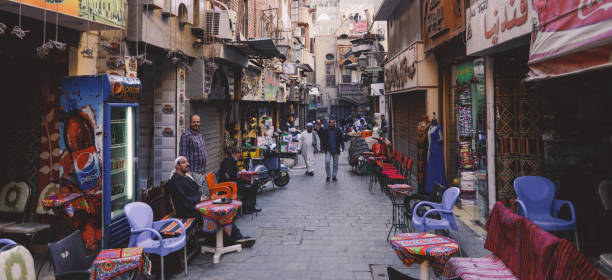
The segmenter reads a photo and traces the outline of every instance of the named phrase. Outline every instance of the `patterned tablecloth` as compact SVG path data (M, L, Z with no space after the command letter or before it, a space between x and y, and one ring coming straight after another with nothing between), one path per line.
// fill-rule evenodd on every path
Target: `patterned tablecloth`
M394 192L398 194L409 196L416 194L416 190L413 186L406 184L390 184L386 186L393 192Z
M446 237L428 233L402 233L391 238L390 242L399 257L406 266L410 266L414 263L421 263L425 260L431 261L431 265L434 269L434 273L439 276L443 271L446 263L452 255L458 252L459 246L457 242L451 239Z
M139 247L131 247L133 248L113 249L109 249L101 251L93 262L91 278L92 280L97 279L102 280L109 279L116 276L137 269L136 273L150 275L151 273L151 265L150 261L143 251L143 248Z
M86 201L83 197L84 197L83 193L72 193L64 197L60 197L59 195L52 195L40 201L43 207L51 207L56 208L63 207L69 217L73 217L76 209L81 210L85 210L89 207Z
M199 211L203 218L203 231L209 233L216 233L218 230L223 229L227 235L231 235L231 228L237 213L243 202L237 200L233 200L229 203L223 204L216 204L211 200L198 203L195 208Z

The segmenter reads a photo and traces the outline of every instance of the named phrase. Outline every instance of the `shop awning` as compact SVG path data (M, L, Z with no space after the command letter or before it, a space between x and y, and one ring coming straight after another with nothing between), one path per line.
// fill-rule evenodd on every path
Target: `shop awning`
M276 57L282 61L286 61L286 56L281 53L276 46L273 41L269 38L264 38L262 39L253 39L245 41L238 41L226 43L226 45L236 49L245 55L249 58L262 59L270 59Z
M312 67L308 64L302 64L297 67L301 69L305 71L303 72L313 72L313 71Z
M608 1L591 1L587 4L580 0L555 1L533 0L538 16L539 23L532 40L529 61L530 70L526 81L532 81L564 76L612 66L612 3Z

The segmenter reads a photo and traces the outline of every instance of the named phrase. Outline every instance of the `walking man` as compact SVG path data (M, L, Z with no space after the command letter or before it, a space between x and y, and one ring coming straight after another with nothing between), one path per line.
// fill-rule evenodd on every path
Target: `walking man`
M205 143L200 133L200 116L194 113L190 118L190 128L183 133L180 140L180 144L179 155L186 157L191 165L190 170L195 181L200 187L204 187L206 166L206 160Z
M342 132L339 128L335 126L335 120L331 119L329 122L329 127L321 131L321 151L326 153L325 154L326 181L330 182L330 176L333 181L337 181L338 163L339 158L339 154L344 150L344 145ZM333 158L333 170L330 170L330 162Z
M314 154L320 150L320 142L318 134L313 129L313 124L309 122L306 125L306 130L300 134L298 147L304 159L305 164L307 169L305 174L312 176L314 175Z

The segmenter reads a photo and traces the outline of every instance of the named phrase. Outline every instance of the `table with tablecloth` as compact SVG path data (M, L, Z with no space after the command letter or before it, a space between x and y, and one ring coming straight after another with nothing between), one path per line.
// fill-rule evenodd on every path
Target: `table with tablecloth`
M66 212L69 217L74 217L75 210L86 210L88 207L87 201L84 198L83 193L71 193L63 197L59 195L52 195L46 198L41 200L42 207L53 208L63 208Z
M443 271L446 263L455 253L459 252L459 246L457 242L447 237L437 235L429 233L404 233L391 237L390 242L398 256L406 266L410 266L414 263L421 263L421 278L429 279L429 264L430 263L436 275L440 275Z
M229 236L231 236L233 222L237 215L239 209L242 205L242 202L237 200L232 200L227 203L216 203L212 200L199 203L195 207L202 216L203 225L202 228L205 233L216 233L216 247L202 246L201 252L206 252L213 253L213 263L218 264L221 256L221 255L227 253L235 251L241 251L242 248L240 244L224 247L223 244L223 231Z
M104 280L123 275L129 273L139 275L151 275L151 263L147 256L145 255L142 247L132 247L130 248L108 249L100 252L92 265L91 280L95 279Z

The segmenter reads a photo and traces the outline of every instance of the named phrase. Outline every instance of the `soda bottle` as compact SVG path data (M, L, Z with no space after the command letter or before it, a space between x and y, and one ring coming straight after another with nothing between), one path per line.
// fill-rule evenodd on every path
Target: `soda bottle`
M101 179L100 169L95 146L95 134L89 117L79 110L69 112L69 117L65 124L64 137L66 148L71 155L75 171L78 179L78 183L81 190L86 191L96 186Z

